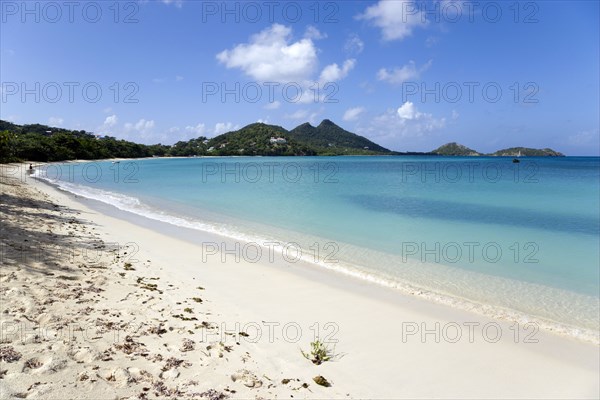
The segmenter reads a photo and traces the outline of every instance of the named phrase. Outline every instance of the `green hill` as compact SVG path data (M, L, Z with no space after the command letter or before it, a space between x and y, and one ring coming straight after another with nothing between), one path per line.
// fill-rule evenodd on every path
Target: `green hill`
M565 155L561 153L548 148L540 149L529 148L523 147L514 147L496 151L490 156L507 156L511 157L526 156L533 157L550 156L561 157Z
M516 147L500 150L490 154L480 153L463 145L454 142L450 142L432 151L433 154L445 156L496 156L517 157L521 156L526 157L555 156L565 156L561 153L548 148L540 149L521 147Z
M243 155L250 156L254 155L269 156L281 155L286 156L317 155L358 155L391 154L390 151L363 137L347 131L338 126L329 120L323 120L319 126L314 127L309 123L303 123L289 132L281 126L269 125L262 123L254 123L235 131L225 133L209 140L206 144L205 152L209 155Z
M156 145L148 146L106 136L100 137L82 130L77 131L37 124L25 125L18 125L5 121L0 121L0 162L9 162L22 160L37 161L59 161L79 159L87 160L113 158L135 158L165 155L170 146Z
M254 155L269 156L292 156L315 155L316 151L305 144L293 139L289 132L280 126L269 125L262 123L254 123L235 131L225 133L209 140L207 144L207 154L212 155L243 155L250 156ZM283 139L278 142L270 140L273 139Z
M441 146L438 148L432 151L432 153L445 156L477 156L481 154L478 152L463 145L459 144L455 142L451 142Z
M313 127L310 123L305 123L293 129L289 132L291 137L308 146L315 148L319 155L370 154L389 154L390 150L378 145L364 137L345 130L326 118L317 127Z
M463 145L454 142L446 144L429 153L407 153L393 152L361 136L345 130L326 118L316 128L309 123L302 124L290 131L278 126L261 123L250 124L236 131L228 132L210 139L203 137L178 142L173 145L144 145L107 136L96 135L82 130L71 130L38 124L20 125L0 120L0 162L9 162L21 160L40 161L58 161L79 159L136 158L155 156L304 156L313 155L389 155L502 156L512 157L523 156L565 156L549 148L539 149L516 147L500 150L490 154L482 154Z
M317 128L307 123L301 125L290 132L281 127L262 123L254 123L235 131L225 133L210 139L203 137L178 142L171 146L159 144L155 145L143 145L106 136L102 137L85 131L70 130L38 124L18 125L5 121L0 121L0 163L19 160L44 161L57 161L79 159L131 158L157 156L292 156L319 155L356 155L389 154L393 153L363 137L347 131L325 119Z

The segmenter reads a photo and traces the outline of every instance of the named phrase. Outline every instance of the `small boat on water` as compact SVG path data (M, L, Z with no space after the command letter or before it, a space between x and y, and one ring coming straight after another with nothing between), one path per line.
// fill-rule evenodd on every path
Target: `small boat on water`
M513 158L512 162L515 163L520 163L520 160L517 158ZM521 157L522 155L521 156L521 151L519 151L516 157Z
M121 162L119 161L113 161L112 164L118 164Z

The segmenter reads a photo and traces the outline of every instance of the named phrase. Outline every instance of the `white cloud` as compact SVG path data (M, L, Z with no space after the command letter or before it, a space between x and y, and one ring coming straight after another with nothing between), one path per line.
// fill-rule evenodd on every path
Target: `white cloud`
M409 101L408 101L398 108L397 112L398 116L402 119L407 120L419 119L422 115L423 114L419 113L413 103Z
M185 78L182 76L177 75L175 78L176 81L178 82L183 80Z
M360 20L365 20L381 29L383 39L387 41L396 40L400 40L411 35L413 30L418 27L424 27L428 24L424 13L418 9L418 3L406 0L396 0L392 1L380 0L378 3L367 8L364 13L355 17Z
M247 75L259 81L266 82L301 82L309 79L317 65L317 51L311 38L304 38L295 42L291 41L292 32L291 28L278 24L273 25L252 36L248 43L239 44L230 50L225 50L216 55L217 59L228 68L239 68Z
M136 123L135 128L137 130L141 132L144 132L154 128L155 122L154 124L154 120L146 120L142 119Z
M336 63L325 66L318 76L318 50L314 44L313 39L326 37L314 27L308 27L304 38L296 41L292 37L292 28L279 24L275 24L250 37L247 43L238 44L231 49L222 51L216 55L217 60L227 68L238 68L245 74L258 82L274 82L280 84L294 83L297 89L295 94L293 88L286 89L280 93L278 99L299 104L318 103L324 100L328 93L324 90L314 91L315 83L320 85L325 83L338 81L346 77L355 65L356 59L348 59L340 65ZM268 105L264 105L265 109L277 109L281 105L278 100Z
M304 37L309 39L318 40L322 39L327 38L327 34L320 32L316 27L312 26L308 26L305 32Z
M349 109L345 111L343 118L344 121L353 121L358 119L358 117L366 110L362 107L355 107Z
M143 134L147 134L154 128L155 124L154 120L150 120L140 119L137 123L133 124L134 123L125 123L124 127L126 132L136 131Z
M63 124L64 120L63 118L59 117L50 117L49 120L48 119L50 125L59 127L60 126Z
M375 87L371 82L367 81L364 81L359 84L359 87L363 89L366 93L370 94L375 92Z
M206 132L206 128L204 123L199 123L195 126L187 126L185 127L185 131L193 134L197 136L204 136Z
M274 110L280 108L281 104L279 101L276 100L264 106L264 108L270 110Z
M571 135L566 139L570 145L579 146L589 146L597 148L600 143L600 135L598 130L588 130L586 131L582 131L576 134Z
M162 0L162 3L168 5L172 4L176 6L177 8L181 8L183 5L183 0Z
M357 34L352 34L347 40L344 46L344 49L348 54L353 55L357 55L361 53L364 49L364 43Z
M432 64L432 60L430 60L420 68L417 68L414 61L411 60L408 64L405 65L400 68L396 67L394 69L390 70L383 68L379 70L377 76L378 80L385 81L394 84L400 84L407 81L419 78L421 74L429 68Z
M285 114L283 118L294 120L298 120L304 122L308 122L314 125L318 120L319 116L322 113L323 109L317 111L311 112L307 110L299 110L291 114Z
M214 130L214 134L217 135L231 131L237 130L239 129L239 125L234 125L233 123L229 122L224 123L222 122L218 122L220 123L216 123Z
M342 67L340 68L337 63L331 64L325 67L321 73L319 81L323 83L328 82L335 82L342 79L346 77L350 71L354 68L356 61L355 59L349 59L344 62Z
M109 128L114 127L118 122L118 117L114 114L107 117L106 118L103 123L104 127Z
M107 116L102 124L96 128L97 133L108 134L113 134L113 128L117 126L118 122L118 118L117 115L114 114ZM113 110L106 109L103 111L111 111Z
M309 113L307 110L298 110L290 114L285 114L285 116L284 117L288 119L299 120L303 120L308 117Z
M425 42L426 47L430 48L436 45L438 41L437 37L431 36L427 38Z
M451 117L453 120L458 119L458 118L460 115L456 110L452 110L452 114Z
M428 113L419 112L413 103L407 102L397 109L390 109L370 120L367 125L357 127L358 133L380 141L386 145L393 147L397 147L397 140L401 138L420 138L434 133L442 129L446 126L446 117L437 118Z

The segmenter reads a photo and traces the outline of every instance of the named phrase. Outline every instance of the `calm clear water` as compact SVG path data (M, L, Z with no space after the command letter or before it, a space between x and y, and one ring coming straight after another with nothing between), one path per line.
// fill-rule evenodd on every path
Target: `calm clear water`
M594 331L598 331L600 243L600 158L586 157L550 158L523 158L517 165L509 158L387 157L218 158L160 159L56 165L41 172L42 176L77 194L112 204L122 209L175 224L216 232L235 238L262 243L270 241L299 243L303 257L321 265L390 286L411 286L457 299L518 311L527 315Z

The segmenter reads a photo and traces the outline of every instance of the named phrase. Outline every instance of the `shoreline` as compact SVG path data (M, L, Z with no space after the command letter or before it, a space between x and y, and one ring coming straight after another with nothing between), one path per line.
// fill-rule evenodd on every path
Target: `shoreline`
M362 281L381 289L396 291L404 295L413 296L432 302L497 320L519 324L533 324L538 328L553 334L597 345L600 345L600 333L592 328L586 328L518 310L503 305L491 304L425 287L397 278L362 270L353 264L345 263L334 265L303 259L300 268L294 269L301 272L301 268L321 268L325 273L320 279L325 281L342 278ZM186 240L186 236L209 236L213 242L217 241L229 244L242 243L259 243L272 241L272 237L268 240L263 237L249 239L245 234L213 229L209 231L209 226L198 226L192 221L188 221L184 224L164 219L169 215L156 211L151 215L127 207L123 208L114 203L101 200L94 196L73 192L68 188L64 188L45 178L36 178L32 181L39 181L71 196L83 199L88 207L113 217L118 212L121 218L134 224L156 230L170 229L171 234L178 236L181 240ZM515 285L509 278L493 277L504 285ZM282 266L284 263L280 256L277 265ZM178 220L185 217L171 217ZM145 219L152 222L144 223ZM536 285L530 282L526 285Z
M288 375L297 375L310 384L311 391L291 391L282 384L271 388L266 397L288 397L291 392L297 397L331 398L364 397L374 398L423 397L471 398L526 397L570 397L589 398L598 397L598 347L541 331L536 334L537 343L523 341L530 332L520 327L518 341L510 324L380 288L368 283L342 278L323 270L309 270L293 265L288 268L242 262L199 262L198 246L171 236L95 210L73 196L41 182L26 185L40 190L62 206L82 213L105 240L125 244L134 241L139 247L140 260L150 260L146 274L166 277L184 292L192 292L198 282L205 287L208 305L221 322L226 321L226 330L235 331L235 323L248 327L274 327L279 335L272 343L264 337L255 343L240 340L264 373L275 381L273 371ZM319 323L319 332L327 335L334 331L323 329L328 322L335 328L336 350L344 356L316 367L302 357L298 349L306 349L313 336L315 323ZM280 326L297 324L304 330L298 341L282 340ZM503 335L494 343L481 335L481 326L499 326ZM323 375L334 384L331 388L318 387L310 378L315 375ZM465 335L453 343L448 336L458 325ZM215 381L217 386L236 386L227 375ZM161 307L176 308L175 299L161 299ZM466 336L469 326L476 327L472 343ZM244 393L254 397L259 387ZM449 329L435 331L436 323ZM435 330L423 337L423 329ZM416 333L408 334L408 329L419 329ZM240 393L230 394L233 398L244 395ZM154 265L164 266L161 273Z

